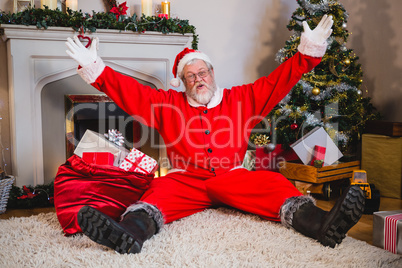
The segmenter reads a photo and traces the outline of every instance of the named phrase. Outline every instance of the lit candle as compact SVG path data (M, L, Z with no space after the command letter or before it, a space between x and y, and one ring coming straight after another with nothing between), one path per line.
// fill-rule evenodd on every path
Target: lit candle
M71 10L76 11L78 10L78 0L66 0L66 8L70 8Z
M170 2L166 1L164 2L162 2L161 5L162 14L167 14L167 17L170 18Z
M142 14L145 14L147 16L152 16L153 12L153 7L152 0L141 0L142 10Z
M45 5L48 6L49 9L53 10L57 8L57 0L41 0L41 8L43 9Z

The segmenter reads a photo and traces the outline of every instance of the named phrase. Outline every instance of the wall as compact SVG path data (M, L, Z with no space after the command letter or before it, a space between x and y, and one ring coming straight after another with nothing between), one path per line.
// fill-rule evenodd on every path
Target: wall
M189 19L190 23L196 27L200 38L199 49L209 55L214 63L217 82L221 87L228 87L239 84L252 82L260 76L267 74L277 67L275 60L275 54L282 47L291 34L286 27L292 13L298 6L295 0L205 0L201 1L189 0L170 0L172 16L176 16L182 19ZM347 44L360 58L364 74L363 90L366 95L371 97L374 104L383 114L388 121L402 121L402 105L398 104L402 101L402 33L399 29L402 24L402 2L398 0L340 0L350 15L348 23L348 30L352 33ZM2 142L7 146L9 138L6 130L8 126L4 119L8 119L7 92L5 54L5 45L0 43L0 112L2 128ZM103 0L78 0L80 9L87 12L104 10ZM127 0L131 12L139 13L141 0ZM2 0L0 4L0 10L11 11L13 1ZM40 5L40 1L35 0L36 7ZM7 160L9 153L5 152Z

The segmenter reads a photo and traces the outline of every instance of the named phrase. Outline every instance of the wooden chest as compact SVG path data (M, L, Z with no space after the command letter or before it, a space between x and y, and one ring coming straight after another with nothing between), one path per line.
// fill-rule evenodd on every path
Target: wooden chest
M323 183L347 178L351 178L354 170L360 169L360 161L353 161L351 162L341 163L323 167L319 168L312 166L301 164L300 163L282 162L280 164L280 173L284 175L288 179L301 181L313 183Z
M319 168L318 168L300 163L284 162L279 162L280 169L280 173L293 182L298 189L304 194L308 192L313 193L322 194L328 199L332 193L330 183L335 181L344 180L352 178L353 170L360 170L360 161L354 161L336 164Z

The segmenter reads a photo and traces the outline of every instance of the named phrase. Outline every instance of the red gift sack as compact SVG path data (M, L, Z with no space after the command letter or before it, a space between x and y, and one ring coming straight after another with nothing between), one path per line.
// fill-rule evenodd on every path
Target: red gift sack
M59 167L54 184L54 203L58 219L66 235L70 235L82 232L78 224L76 217L79 209L86 204L95 208L114 219L118 220L120 216L128 206L136 202L148 188L154 176L153 174L149 175L125 171L117 167L113 166L98 165L85 162L80 157L73 155L64 164Z

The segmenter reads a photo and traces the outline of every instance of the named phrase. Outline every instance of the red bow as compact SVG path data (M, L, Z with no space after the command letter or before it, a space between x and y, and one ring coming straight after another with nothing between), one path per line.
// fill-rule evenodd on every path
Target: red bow
M24 185L23 188L23 190L26 194L19 197L16 199L31 199L37 196L39 194L32 193L32 191Z

